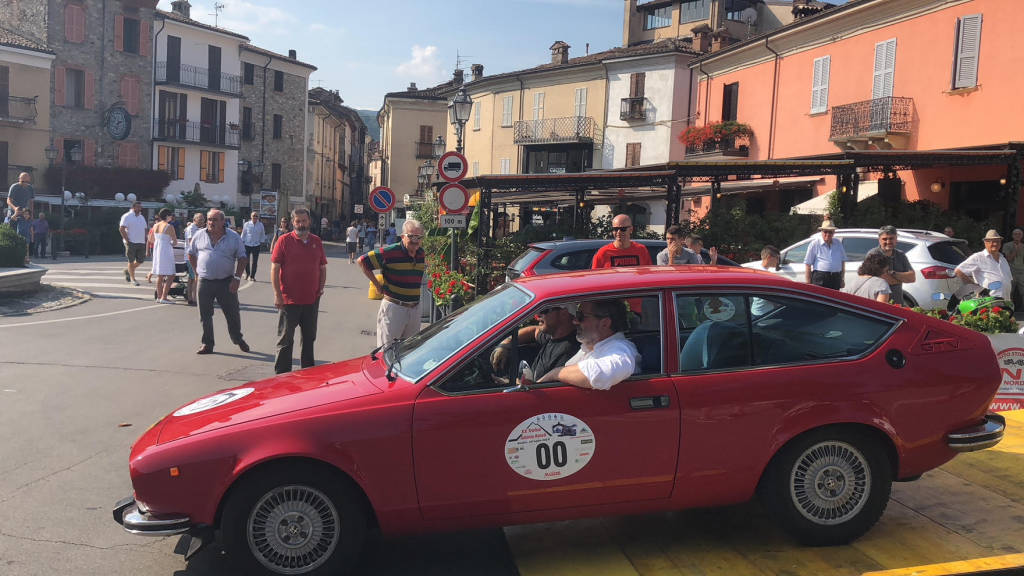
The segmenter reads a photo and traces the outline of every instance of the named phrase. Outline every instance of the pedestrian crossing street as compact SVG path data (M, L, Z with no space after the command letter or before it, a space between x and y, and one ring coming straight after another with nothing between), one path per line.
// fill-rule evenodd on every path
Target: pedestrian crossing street
M149 263L145 263L136 270L136 278L141 285L135 286L125 281L123 264L103 263L89 264L70 264L52 268L44 275L41 282L50 285L77 289L98 297L154 300L155 282L149 285L145 278L150 269Z

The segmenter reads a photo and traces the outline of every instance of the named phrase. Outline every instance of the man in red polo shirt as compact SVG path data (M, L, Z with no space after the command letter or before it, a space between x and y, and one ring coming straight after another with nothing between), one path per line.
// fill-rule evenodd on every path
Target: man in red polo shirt
M274 247L271 258L271 278L275 296L275 305L279 310L277 354L274 371L279 374L291 371L293 357L293 340L296 327L300 327L301 339L301 368L314 366L314 343L316 336L319 301L325 287L327 262L321 239L310 233L310 215L307 209L299 208L292 211L292 231L279 237Z

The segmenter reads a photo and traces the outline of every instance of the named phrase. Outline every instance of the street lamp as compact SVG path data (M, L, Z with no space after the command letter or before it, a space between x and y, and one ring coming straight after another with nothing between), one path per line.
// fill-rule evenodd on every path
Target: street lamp
M456 128L457 143L456 150L460 155L463 151L463 130L465 125L468 121L472 110L472 100L463 85L448 104L449 118L450 124Z
M446 143L443 136L438 135L433 143L433 158L439 158L443 155L446 150Z
M61 165L61 188L60 192L61 202L61 226L60 251L64 251L64 238L66 230L65 221L65 205L68 194L65 193L67 167L69 163L73 164L81 161L82 157L82 150L80 146L76 144L68 153ZM46 157L52 166L59 154L59 150L51 143L44 151ZM55 260L57 256L57 251L55 247L51 247L51 257Z

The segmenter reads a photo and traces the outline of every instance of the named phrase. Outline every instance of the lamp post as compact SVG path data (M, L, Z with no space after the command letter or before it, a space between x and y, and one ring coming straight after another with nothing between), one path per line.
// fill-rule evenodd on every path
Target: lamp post
M61 206L61 224L60 251L63 252L65 245L66 219L65 214L65 204L69 194L65 191L66 185L66 177L67 167L69 163L73 164L81 161L82 157L82 150L80 146L76 144L68 153L61 165L61 188L60 192ZM59 150L51 144L45 150L46 157L51 163L56 159L59 154ZM57 250L51 245L51 254L54 261L57 256Z
M47 159L50 167L52 168L59 152L52 142L44 149L45 156ZM56 260L56 247L51 244L50 248L52 260ZM61 195L63 201L63 169L62 174Z
M463 133L465 124L468 122L472 109L472 100L463 85L448 104L449 118L450 124L455 127L457 141L456 150L459 154L463 154ZM458 271L458 246L456 229L454 227L451 233L451 269L454 273ZM435 145L435 154L437 149Z

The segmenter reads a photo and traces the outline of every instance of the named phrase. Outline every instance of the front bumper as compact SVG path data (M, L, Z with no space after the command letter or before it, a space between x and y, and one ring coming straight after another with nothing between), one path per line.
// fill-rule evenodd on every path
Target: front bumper
M956 452L971 452L986 449L996 445L1001 441L1005 430L1005 418L1000 414L990 413L985 416L984 422L974 426L957 430L947 434L947 445Z
M117 502L114 507L113 512L114 521L122 525L127 532L138 535L157 536L169 536L188 532L193 526L189 517L176 515L156 516L141 510L133 497L127 497Z

